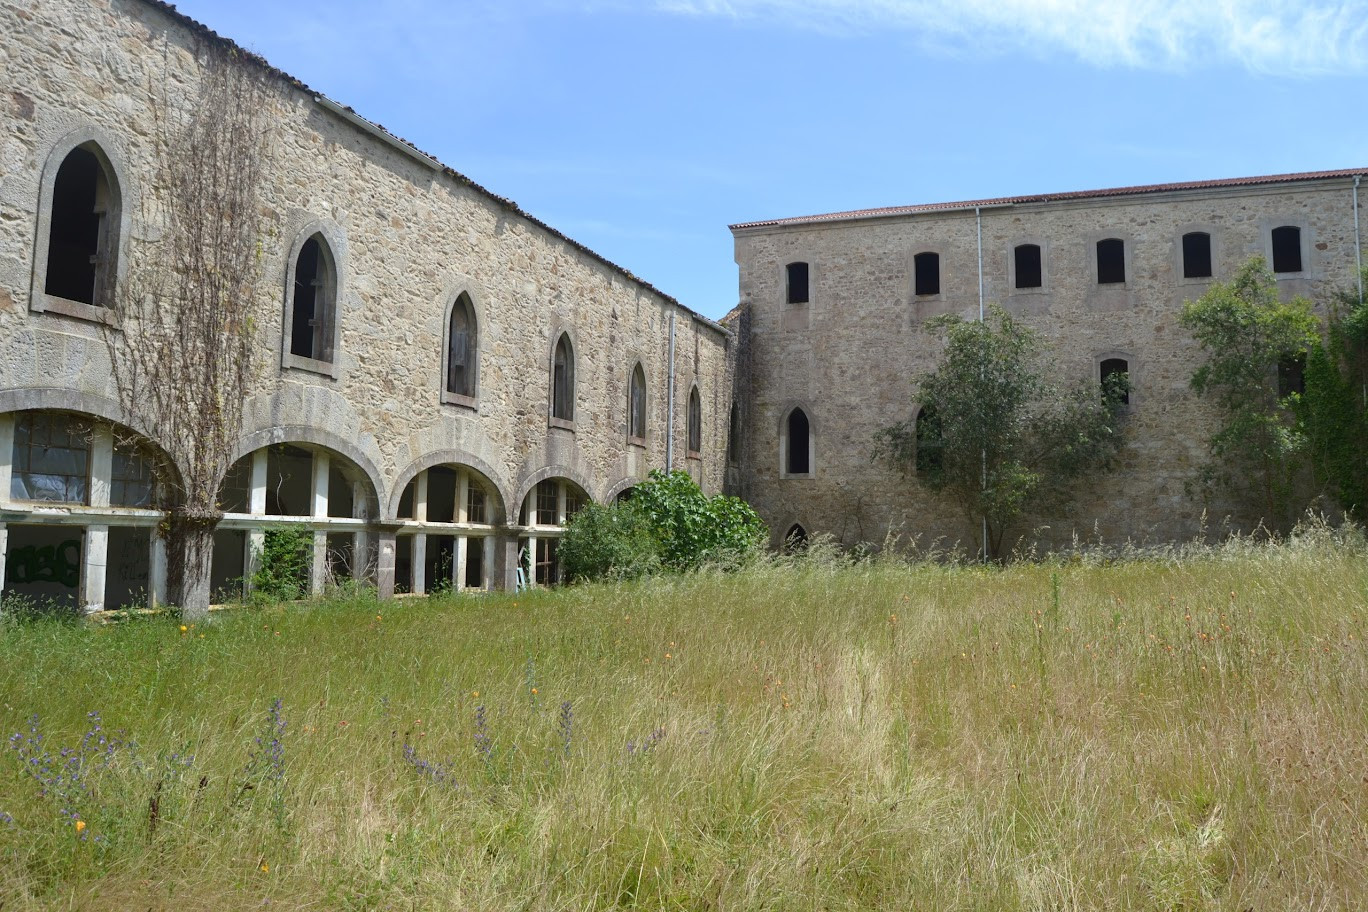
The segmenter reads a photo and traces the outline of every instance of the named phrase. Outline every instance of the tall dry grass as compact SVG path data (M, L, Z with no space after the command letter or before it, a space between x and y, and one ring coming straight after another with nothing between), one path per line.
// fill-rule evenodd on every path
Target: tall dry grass
M85 749L80 834L57 793L20 769L21 749L0 758L0 840L0 908L273 909L1344 909L1368 905L1368 553L1360 541L1321 534L1308 539L1112 561L1079 559L998 569L807 560L743 572L509 596L377 603L360 599L228 614L193 630L161 618L88 628L54 623L7 624L0 632L0 732L26 735L34 712L51 754L80 742L92 711L139 746ZM271 706L277 697L285 729L274 754Z

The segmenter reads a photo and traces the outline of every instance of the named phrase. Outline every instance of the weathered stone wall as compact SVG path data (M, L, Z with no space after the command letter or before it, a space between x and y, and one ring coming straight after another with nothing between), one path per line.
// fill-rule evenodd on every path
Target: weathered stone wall
M1116 353L1130 361L1132 387L1127 444L1115 472L1084 483L1068 516L1038 517L1018 531L1047 545L1066 543L1074 534L1088 540L1152 542L1186 539L1226 519L1243 528L1256 518L1238 503L1201 503L1187 488L1207 458L1206 443L1215 417L1188 385L1203 355L1177 321L1183 301L1198 297L1212 281L1182 279L1181 235L1193 230L1212 234L1214 280L1228 280L1252 254L1270 255L1270 229L1283 224L1301 226L1304 272L1279 276L1282 293L1307 295L1323 309L1333 290L1351 287L1356 277L1352 177L1316 181L1148 193L1134 196L1022 203L981 209L984 301L1004 306L1051 342L1059 379L1096 381L1100 359ZM799 522L810 532L829 532L846 542L883 540L887 532L977 546L977 534L954 507L869 459L875 430L915 414L915 378L934 367L941 343L923 322L941 312L976 318L979 304L978 225L974 209L886 217L735 228L742 303L751 312L750 331L740 343L750 372L738 382L752 393L746 443L745 490L777 535ZM780 478L780 423L793 404L806 408L815 434L815 470L811 478ZM1110 236L1126 241L1127 280L1123 287L1097 285L1095 242ZM1043 247L1044 287L1017 292L1011 279L1012 248L1026 242ZM913 256L926 250L941 256L941 295L914 295ZM810 304L785 303L785 263L810 262Z
M726 332L459 176L409 154L319 103L308 89L272 73L274 143L264 195L272 232L264 241L260 372L247 405L242 453L268 442L305 441L330 447L355 461L371 478L383 516L391 517L404 483L435 462L465 462L490 476L511 519L537 477L568 476L600 499L665 463L670 315L676 332L675 466L689 469L709 492L723 487L732 341ZM0 0L0 127L0 407L78 408L95 401L117 418L116 396L98 324L32 308L44 265L36 262L43 177L75 139L97 140L118 175L124 218L120 273L134 275L159 237L144 214L156 205L154 146L159 120L193 102L198 85L197 42L221 40L156 4L139 0ZM341 339L332 376L281 365L287 269L302 237L322 229L339 260ZM441 402L446 309L462 290L474 300L479 330L479 388L475 408ZM561 331L569 331L575 348L576 404L573 431L548 427L552 348ZM648 431L644 447L627 444L627 385L638 358L648 378ZM704 431L701 458L686 458L685 441L688 395L695 382L702 398Z

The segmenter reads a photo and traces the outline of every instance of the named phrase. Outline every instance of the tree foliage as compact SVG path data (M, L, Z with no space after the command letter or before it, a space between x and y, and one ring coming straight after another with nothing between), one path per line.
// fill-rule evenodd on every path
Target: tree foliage
M1120 427L1126 382L1122 376L1111 377L1102 389L1088 382L1064 388L1048 379L1039 336L996 307L984 322L967 322L953 315L936 319L927 325L942 334L946 347L936 368L918 381L918 398L924 418L919 429L915 418L880 429L874 437L874 458L916 476L918 483L957 502L976 535L986 521L988 554L999 557L1005 531L1026 514L1067 501L1072 481L1094 471L1107 468L1121 443Z
M768 529L755 511L741 499L723 495L707 496L686 472L653 470L646 481L633 488L631 500L605 507L592 505L579 512L570 522L557 550L569 577L593 579L635 577L661 569L686 572L707 563L737 565L761 550L768 538Z
M1207 361L1192 375L1191 384L1198 395L1209 397L1221 412L1222 422L1209 441L1212 462L1203 475L1205 485L1225 488L1258 504L1266 520L1278 527L1290 522L1296 484L1305 463L1307 437L1295 414L1302 397L1298 391L1279 391L1279 370L1299 370L1303 364L1314 374L1325 376L1323 363L1308 364L1307 355L1317 341L1317 322L1308 300L1298 297L1286 303L1280 301L1275 277L1261 256L1247 262L1231 282L1213 284L1199 299L1185 303L1180 320L1207 353Z

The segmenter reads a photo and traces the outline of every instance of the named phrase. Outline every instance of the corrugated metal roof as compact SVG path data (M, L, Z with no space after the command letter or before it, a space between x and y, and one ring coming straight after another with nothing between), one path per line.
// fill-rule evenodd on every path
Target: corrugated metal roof
M729 226L733 231L749 229L898 216L941 211L1008 206L1021 204L1118 197L1178 191L1225 188L1346 178L1368 174L1368 168L1258 176L1159 184L1035 195L867 209L739 223Z

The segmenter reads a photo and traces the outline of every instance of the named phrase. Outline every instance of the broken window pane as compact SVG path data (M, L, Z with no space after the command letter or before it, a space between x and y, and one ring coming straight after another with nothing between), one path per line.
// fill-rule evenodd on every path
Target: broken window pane
M11 496L17 500L86 504L89 497L90 429L78 424L66 413L22 413L16 421L12 465Z

